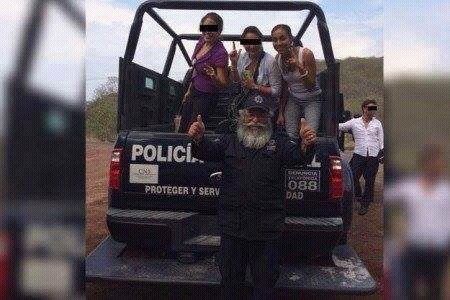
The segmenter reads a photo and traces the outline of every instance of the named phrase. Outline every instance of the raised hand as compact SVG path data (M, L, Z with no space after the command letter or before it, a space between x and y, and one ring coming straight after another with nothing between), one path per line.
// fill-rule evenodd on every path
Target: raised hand
M234 41L232 42L233 46L232 50L229 54L229 56L231 63L231 65L235 67L237 66L237 63L241 53L242 49L241 48L238 52L236 49L236 46Z
M302 142L305 146L309 146L313 145L316 141L316 133L308 124L306 120L307 119L301 118L299 124L299 136Z
M299 60L298 62L298 57L295 52L295 50L292 46L289 51L289 55L291 55L285 60L285 64L288 66L293 67L298 66Z
M290 50L290 56L286 61L287 66L294 69L295 68L299 69L300 73L304 75L305 71L304 65L299 62L298 55L296 52L294 47L293 46Z
M200 142L203 137L205 130L205 126L202 120L201 114L197 116L197 121L192 123L192 124L189 129L188 134L189 137L193 139L197 142Z

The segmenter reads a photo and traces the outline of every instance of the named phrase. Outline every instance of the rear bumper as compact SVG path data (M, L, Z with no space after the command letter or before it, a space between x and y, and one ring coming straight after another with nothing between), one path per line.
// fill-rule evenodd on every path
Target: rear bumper
M192 264L184 264L173 258L149 256L145 249L131 249L125 245L117 242L108 237L91 253L86 257L86 278L88 282L110 282L116 285L123 281L128 289L134 284L140 288L145 284L173 285L178 284L190 286L200 286L204 288L219 288L221 278L215 255L205 255ZM357 294L361 295L373 293L376 289L376 283L352 248L346 245L333 248L331 263L324 265L302 264L281 264L280 275L275 287L279 291L292 291L298 298L298 291L310 292L317 297L318 293L329 296ZM246 276L247 280L246 284L251 285L250 276Z
M215 215L201 215L197 213L164 211L132 210L109 208L107 212L107 225L114 240L124 243L174 251L213 252L218 251L220 244L220 236ZM285 229L282 240L282 257L295 259L299 256L324 255L331 252L336 245L343 231L343 219L338 217L329 218L295 217L289 216L285 218Z

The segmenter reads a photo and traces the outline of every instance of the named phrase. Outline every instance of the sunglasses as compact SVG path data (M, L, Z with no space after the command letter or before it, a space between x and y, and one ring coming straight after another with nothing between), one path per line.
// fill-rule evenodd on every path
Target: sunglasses
M369 111L377 111L377 106L369 106L367 107Z
M240 45L260 45L262 44L261 39L240 39Z
M203 32L218 32L219 30L219 26L217 25L200 25L200 31Z

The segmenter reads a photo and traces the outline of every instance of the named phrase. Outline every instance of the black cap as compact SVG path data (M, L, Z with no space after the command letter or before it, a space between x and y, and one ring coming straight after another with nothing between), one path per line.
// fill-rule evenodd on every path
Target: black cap
M254 108L258 108L263 110L269 113L271 112L273 106L273 102L272 98L258 94L259 93L251 93L247 99L244 104L244 109Z

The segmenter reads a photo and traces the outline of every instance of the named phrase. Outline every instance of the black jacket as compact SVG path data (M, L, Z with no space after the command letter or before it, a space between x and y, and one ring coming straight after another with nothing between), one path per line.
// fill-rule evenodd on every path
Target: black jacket
M200 160L222 162L222 177L218 210L218 222L222 233L250 240L267 240L279 238L283 230L285 213L283 188L284 178L284 167L299 164L310 163L314 154L312 149L307 149L305 156L301 153L299 144L293 141L285 134L278 133L273 135L271 140L262 148L257 150L244 147L239 141L236 134L224 135L213 141L204 138L199 144L193 143L193 155Z

